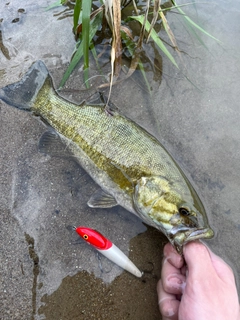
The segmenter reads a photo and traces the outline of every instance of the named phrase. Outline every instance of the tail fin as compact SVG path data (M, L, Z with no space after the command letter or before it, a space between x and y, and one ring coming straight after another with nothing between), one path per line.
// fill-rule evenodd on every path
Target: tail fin
M8 104L17 108L25 110L31 110L31 106L49 74L47 69L45 65L42 61L39 60L34 63L20 81L9 85L5 87L0 89L0 99L1 99Z

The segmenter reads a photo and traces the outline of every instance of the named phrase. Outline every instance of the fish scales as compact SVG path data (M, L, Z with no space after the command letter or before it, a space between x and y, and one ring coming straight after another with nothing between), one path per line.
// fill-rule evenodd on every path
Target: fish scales
M132 181L136 182L139 177L143 176L160 175L169 180L181 180L182 175L177 167L172 165L172 161L166 152L156 139L149 135L148 133L133 122L127 119L116 112L112 116L105 110L105 106L76 106L61 98L55 95L54 91L49 83L45 83L40 92L38 98L32 107L32 111L43 118L58 132L68 139L76 143L91 159L100 169L106 169L108 165L114 164L117 172L121 168Z
M37 60L20 81L0 89L0 98L7 103L20 109L29 111L39 116L52 127L66 144L83 167L102 189L92 196L87 204L92 207L110 207L119 204L138 216L145 222L163 232L178 251L182 253L182 246L189 241L202 238L209 239L215 234L209 226L205 209L197 193L179 166L157 139L133 121L125 117L115 110L111 110L108 106L100 105L76 105L60 97L55 91L52 85L52 80L43 62Z

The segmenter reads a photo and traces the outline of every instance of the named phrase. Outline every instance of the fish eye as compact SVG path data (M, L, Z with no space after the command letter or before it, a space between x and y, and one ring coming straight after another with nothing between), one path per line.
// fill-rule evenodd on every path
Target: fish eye
M189 210L186 208L183 207L179 208L179 213L183 216L189 216L190 214Z
M83 237L83 239L87 240L88 239L88 235L86 234L84 234Z

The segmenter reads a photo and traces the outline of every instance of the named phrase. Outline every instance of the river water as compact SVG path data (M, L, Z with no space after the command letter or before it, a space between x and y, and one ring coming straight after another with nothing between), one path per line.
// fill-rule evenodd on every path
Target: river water
M1 249L0 271L1 275L0 298L1 319L133 319L160 319L155 288L160 275L162 248L167 241L159 232L142 224L140 220L120 207L105 210L88 208L87 202L92 193L98 188L85 172L71 159L45 156L39 153L37 147L39 139L46 127L28 114L12 108L0 101L0 189L1 229L0 233ZM150 95L139 72L132 77L113 87L111 99L123 113L141 125L154 135L164 144L192 181L206 206L210 222L217 236L207 244L233 267L237 278L240 274L240 201L239 197L240 177L240 114L239 110L240 92L239 24L240 4L236 1L209 1L201 4L183 6L184 11L197 23L222 42L218 42L197 32L204 43L199 42L191 30L186 28L184 20L175 10L166 16L182 53L178 54L172 50L180 68L175 68L165 56L158 56L153 45L145 46L149 59L155 60L160 70L147 73L151 89ZM57 87L70 59L75 46L72 30L72 9L67 6L45 11L46 7L53 1L42 0L40 5L31 0L17 1L4 1L0 3L1 39L0 66L0 87L19 80L33 62L40 59L46 63ZM107 236L128 255L145 274L141 280L135 278L96 253L94 249L79 240L77 235L70 229L71 225L85 225L98 230ZM78 67L60 94L79 104L95 92L99 71L93 63L91 90L85 90L82 79L82 65ZM106 74L110 71L107 50L101 61Z

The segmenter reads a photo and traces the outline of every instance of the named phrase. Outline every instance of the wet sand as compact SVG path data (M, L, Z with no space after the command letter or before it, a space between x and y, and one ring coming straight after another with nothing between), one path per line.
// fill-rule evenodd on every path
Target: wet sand
M45 315L46 319L53 320L68 319L70 313L72 319L138 319L143 320L147 317L154 320L160 319L156 289L156 284L160 276L161 260L161 255L163 244L167 242L165 237L158 232L154 228L149 228L148 231L136 237L130 241L130 259L144 271L143 277L139 279L125 272L116 278L111 284L107 285L100 280L95 278L93 274L90 274L85 271L80 272L71 277L67 276L63 281L58 289L50 296L44 295L41 301L47 305L39 308L38 312Z

